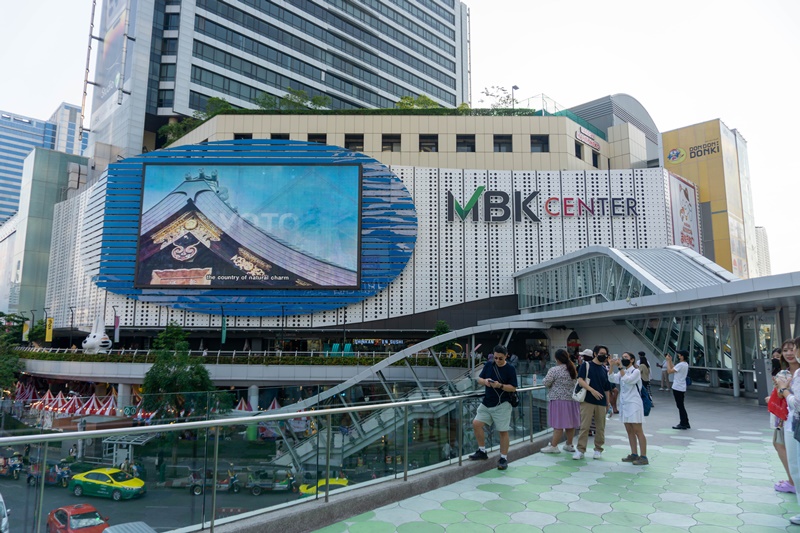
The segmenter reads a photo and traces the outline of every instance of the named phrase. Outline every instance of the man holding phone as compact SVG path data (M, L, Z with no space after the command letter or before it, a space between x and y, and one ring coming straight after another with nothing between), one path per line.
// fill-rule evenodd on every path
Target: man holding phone
M488 456L485 446L485 425L493 423L499 434L500 446L500 458L498 462L498 470L504 470L508 468L507 456L510 442L509 433L512 410L512 406L509 402L511 393L516 392L517 382L517 376L516 371L512 365L507 363L507 348L502 345L498 345L493 348L494 355L493 362L487 362L477 380L478 384L486 387L483 401L479 406L473 424L478 450L468 457L472 460L487 460Z

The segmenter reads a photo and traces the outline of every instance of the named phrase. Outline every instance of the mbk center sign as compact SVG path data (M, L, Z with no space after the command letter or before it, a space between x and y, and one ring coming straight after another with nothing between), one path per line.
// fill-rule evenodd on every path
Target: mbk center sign
M479 186L463 205L457 200L451 191L447 191L447 221L452 222L458 219L465 222L469 217L474 222L504 222L513 219L514 222L523 222L523 217L537 223L541 221L532 207L536 201L543 216L564 217L609 216L613 217L638 216L636 199L631 197L591 197L587 198L571 197L540 197L540 191L525 192L519 191L508 192L497 190L486 190L486 186Z

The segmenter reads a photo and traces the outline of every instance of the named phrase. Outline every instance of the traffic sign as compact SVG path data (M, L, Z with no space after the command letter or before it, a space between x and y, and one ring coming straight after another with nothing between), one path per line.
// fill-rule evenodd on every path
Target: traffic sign
M123 410L123 414L126 416L135 416L137 410L136 406L125 406Z

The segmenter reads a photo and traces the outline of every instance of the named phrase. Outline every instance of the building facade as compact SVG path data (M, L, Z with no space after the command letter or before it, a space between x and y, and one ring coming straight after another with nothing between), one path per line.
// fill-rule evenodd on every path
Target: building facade
M237 0L226 2L215 0L106 0L101 13L100 33L103 37L94 74L97 83L92 106L92 129L98 144L109 146L96 163L101 170L118 156L129 157L161 146L156 131L169 120L203 111L209 97L222 97L236 107L254 108L259 97L283 97L289 89L304 91L309 97L328 96L331 109L392 107L403 96L427 95L444 107L454 107L469 100L469 9L458 0L429 0L413 3L378 0L357 4L340 0Z
M69 154L82 155L88 144L88 133L80 140L80 107L63 103L47 121L23 116L10 112L0 111L0 186L0 223L8 219L18 210L19 204L24 160L34 148L42 148L63 152Z
M170 149L112 164L105 177L56 207L47 301L58 331L74 324L85 328L101 315L109 325L118 315L123 333L136 331L154 334L172 320L193 331L219 331L225 317L228 331L238 331L238 344L268 348L283 328L311 337L345 329L360 337L427 336L439 319L461 328L485 319L517 312L513 273L590 245L612 246L625 249L656 248L676 244L675 214L698 204L682 204L669 185L677 178L663 168L607 169L616 156L625 156L625 140L642 135L629 125L611 127L608 142L565 117L510 117L354 115L229 115L216 116ZM415 230L404 230L410 258L402 265L392 251L390 263L401 265L396 277L363 275L360 290L336 293L345 300L311 310L304 294L266 291L228 293L213 306L201 302L210 293L201 291L175 299L171 296L186 290L135 286L134 279L139 221L146 218L139 208L147 165L169 162L188 165L185 187L192 186L193 208L228 212L226 207L200 200L198 169L203 169L202 191L207 191L208 176L214 176L214 191L221 191L232 172L231 163L288 162L287 150L302 164L322 154L338 163L362 161L365 168L381 168L398 179L391 199L406 190L415 211ZM223 226L239 227L229 219L204 234L223 233ZM362 242L362 263L376 260L363 258L372 245ZM236 203L236 212L246 217L249 212ZM362 239L375 232L362 227ZM233 233L241 245L243 232ZM164 215L181 212L173 206ZM400 219L395 211L390 225ZM182 229L168 246L185 233ZM224 196L232 203L233 191ZM148 238L157 232L147 228Z
M768 276L772 274L771 269L770 247L769 246L768 234L766 228L762 226L756 226L755 231L757 246L758 268L758 276Z
M742 278L757 276L757 247L746 140L738 131L729 129L720 119L710 121L662 133L665 167L695 183L698 188L704 240L703 251L705 256Z

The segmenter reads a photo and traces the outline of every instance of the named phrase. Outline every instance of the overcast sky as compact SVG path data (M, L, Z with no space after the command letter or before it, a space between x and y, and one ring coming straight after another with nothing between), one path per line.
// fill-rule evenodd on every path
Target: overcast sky
M794 219L800 205L800 181L793 155L798 140L790 131L800 127L798 55L800 48L800 4L797 0L751 1L673 0L669 2L572 0L467 0L471 13L471 54L473 103L476 108L484 87L517 85L516 98L521 101L543 93L566 108L611 94L626 93L637 99L650 113L661 132L717 118L741 132L748 144L756 224L768 228L773 273L800 271L800 251ZM91 0L0 0L4 23L0 38L0 65L4 74L0 86L0 109L46 120L62 101L81 104Z

